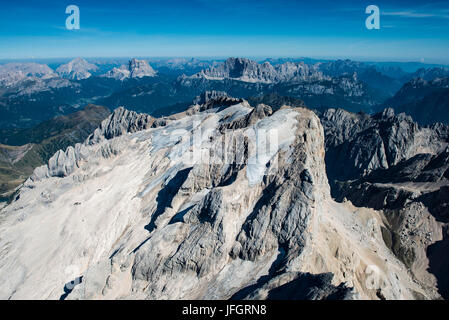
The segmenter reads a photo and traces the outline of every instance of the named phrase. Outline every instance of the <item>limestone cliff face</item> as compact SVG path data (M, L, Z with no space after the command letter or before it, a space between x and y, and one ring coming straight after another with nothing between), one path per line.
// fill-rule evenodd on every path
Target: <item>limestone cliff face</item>
M431 292L415 283L404 266L385 245L381 233L383 222L378 212L331 200L325 165L324 131L317 116L308 109L284 107L274 113L269 106L261 105L253 108L245 101L221 97L217 100L194 106L186 112L162 120L121 109L116 110L84 143L57 153L46 166L36 169L35 174L23 186L15 201L2 210L0 228L2 258L0 262L0 298L77 299L175 299L283 298L298 299L400 298L433 297ZM374 269L376 282L371 282Z

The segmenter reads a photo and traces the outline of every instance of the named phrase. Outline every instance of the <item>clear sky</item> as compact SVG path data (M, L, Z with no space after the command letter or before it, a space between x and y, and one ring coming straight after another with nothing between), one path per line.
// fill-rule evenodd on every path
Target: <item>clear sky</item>
M128 0L124 1L74 0L48 0L8 1L0 0L0 59L15 59L70 57L190 56L205 57L243 56L248 57L298 57L343 58L381 60L422 61L432 63L449 63L449 1L375 0L366 1L336 0L311 0L307 1L287 0ZM366 15L365 8L371 4L377 5L381 10L380 30L368 30L365 26ZM80 8L80 30L69 30L65 28L66 13L65 8L72 3Z

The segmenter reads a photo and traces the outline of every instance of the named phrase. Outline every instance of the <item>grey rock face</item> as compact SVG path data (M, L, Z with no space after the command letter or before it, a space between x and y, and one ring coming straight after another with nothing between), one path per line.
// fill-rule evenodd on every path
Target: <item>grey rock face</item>
M354 61L348 60L335 60L337 61L332 61L324 63L318 63L319 69L325 75L333 77L338 77L344 75L351 75L355 73L360 73L366 70L369 66L361 62Z
M128 68L130 72L130 77L133 78L140 78L146 76L154 76L156 73L153 69L148 63L148 62L144 60L140 60L133 58L135 59L130 60Z
M50 68L47 65L34 63L9 63L0 66L0 86L7 90L1 94L8 93L9 98L15 98L43 91L49 91L52 89L68 87L79 87L79 85L68 80L59 78L57 73L56 73Z

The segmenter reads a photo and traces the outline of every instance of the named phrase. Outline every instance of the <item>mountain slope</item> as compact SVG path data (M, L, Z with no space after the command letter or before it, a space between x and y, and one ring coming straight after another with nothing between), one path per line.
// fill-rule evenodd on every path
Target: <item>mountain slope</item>
M303 100L308 107L322 110L331 107L344 107L349 110L356 111L364 110L369 113L375 106L383 101L379 96L363 83L353 76L344 76L327 80L308 80L297 83L293 82L267 83L242 81L233 79L212 80L205 77L193 77L181 76L177 80L154 78L151 82L119 91L104 99L97 100L99 104L105 105L112 109L122 106L135 111L149 113L156 116L162 116L171 114L169 106L188 104L199 95L206 91L218 91L225 92L230 96L247 98L273 94L280 96ZM181 111L176 106L174 110Z
M412 74L408 76L410 80L411 79L421 78L427 81L431 81L440 78L448 78L449 76L449 68L445 67L435 67L433 68L421 68Z
M331 199L325 173L323 128L314 113L306 109L285 107L273 113L270 107L262 105L253 108L246 102L221 97L167 118L157 119L120 108L115 111L86 142L56 153L46 166L38 168L20 190L19 197L2 211L0 247L3 253L0 269L0 298L73 299L202 299L251 298L365 299L431 297L433 293L414 283L404 266L383 243L381 232L382 222L377 212L336 203ZM370 285L370 268L378 270L379 284ZM39 231L34 227L39 220Z

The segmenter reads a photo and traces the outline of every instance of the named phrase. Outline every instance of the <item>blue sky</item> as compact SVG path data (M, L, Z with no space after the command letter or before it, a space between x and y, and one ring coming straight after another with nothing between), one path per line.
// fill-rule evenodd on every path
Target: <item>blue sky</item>
M123 1L71 0L2 1L0 9L0 59L15 59L73 57L79 56L86 57L174 56L221 57L236 56L257 57L304 56L322 58L348 58L364 60L421 61L432 63L449 63L449 1L407 1L395 0L347 1L311 0L307 1L281 0L131 0ZM371 4L377 5L381 10L380 30L366 30L365 25L365 8ZM80 30L66 30L65 25L66 15L65 8L72 3L80 8Z

